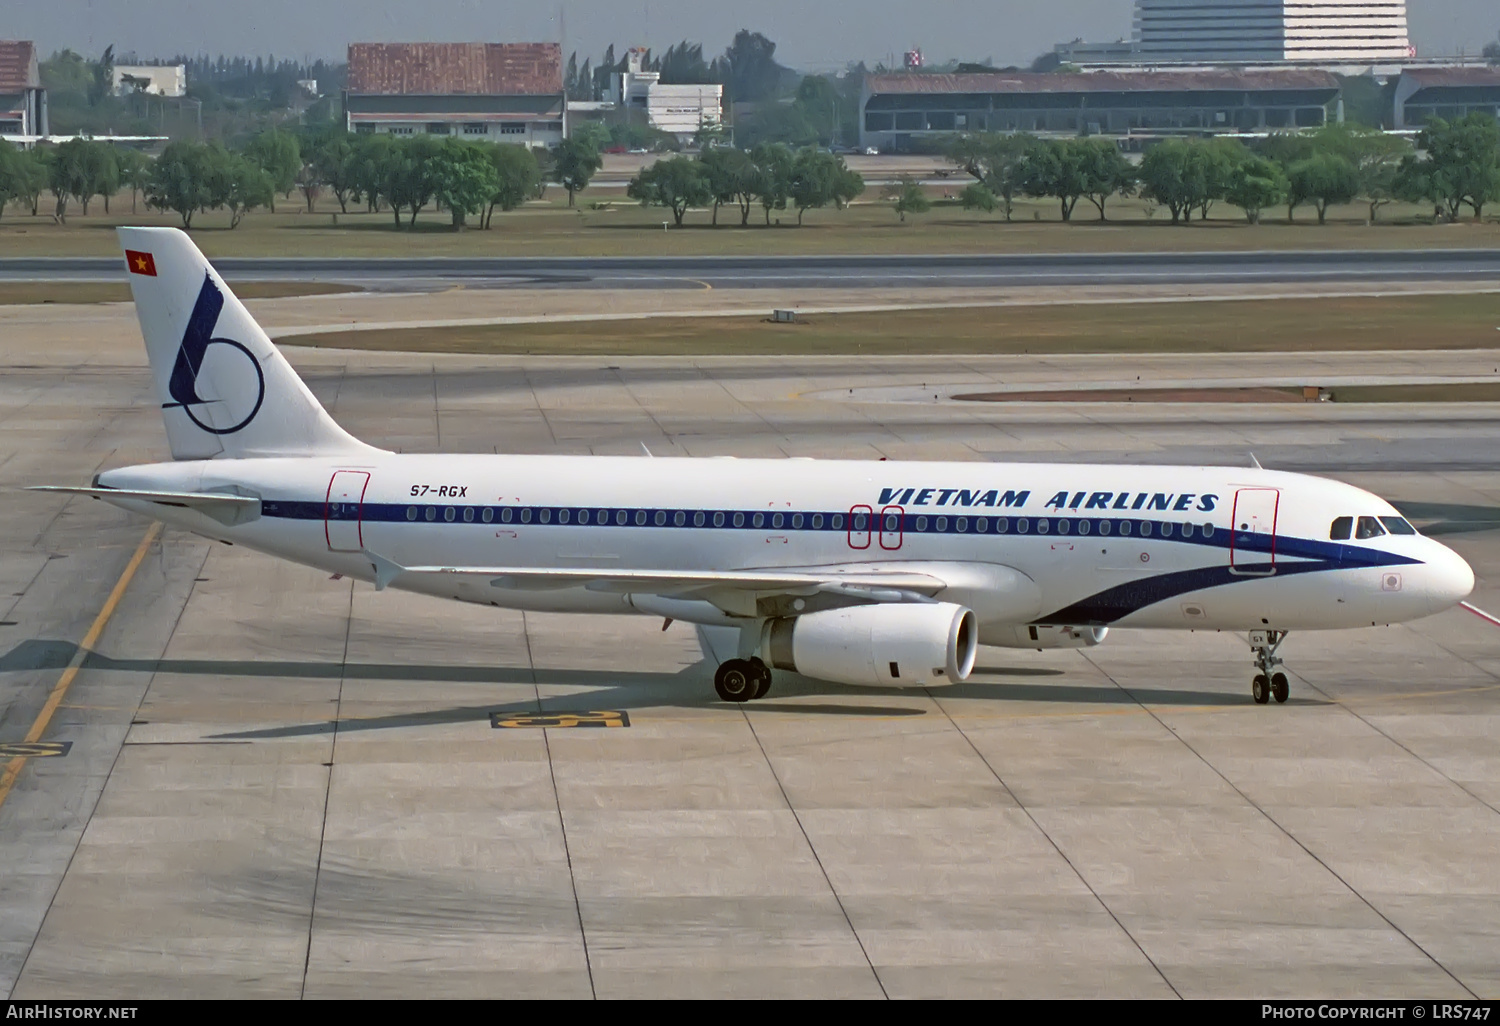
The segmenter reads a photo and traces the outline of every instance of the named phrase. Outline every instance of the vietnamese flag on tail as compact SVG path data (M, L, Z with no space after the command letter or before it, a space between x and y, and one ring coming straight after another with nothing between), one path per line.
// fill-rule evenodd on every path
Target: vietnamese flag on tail
M128 267L131 273L153 276L158 276L152 254L140 251L126 250L125 254Z

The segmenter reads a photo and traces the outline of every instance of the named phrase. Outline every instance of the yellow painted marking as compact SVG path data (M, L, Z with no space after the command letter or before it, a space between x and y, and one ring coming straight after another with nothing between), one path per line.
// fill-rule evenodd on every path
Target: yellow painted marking
M34 743L16 742L14 743L0 743L0 757L11 757L20 758L61 756L66 755L71 747L72 742L38 742Z
M695 284L701 285L706 290L712 290L713 286L706 282L700 280L688 279L690 281Z
M33 744L39 742L93 646L97 642L109 620L116 610L129 584L145 558L150 546L160 534L163 525L157 521L147 530L133 555L49 696L38 716L24 738L24 743ZM19 755L11 758L0 777L0 806L4 803L29 756Z
M566 728L583 727L604 728L629 726L628 713L622 710L563 712L535 714L519 714L491 713L492 727L512 729L527 728Z

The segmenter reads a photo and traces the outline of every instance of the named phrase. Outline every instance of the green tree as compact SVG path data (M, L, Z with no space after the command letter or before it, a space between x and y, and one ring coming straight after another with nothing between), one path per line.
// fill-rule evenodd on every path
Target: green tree
M1396 176L1403 158L1412 153L1412 146L1405 138L1358 125L1330 124L1310 134L1316 150L1344 157L1354 166L1359 182L1358 197L1368 204L1370 221L1375 221L1380 207L1393 201L1396 197Z
M897 212L899 220L904 221L908 213L924 213L931 208L931 202L918 182L909 176L902 176L899 182L888 190L888 197L893 200L893 209Z
M303 165L299 143L295 135L272 128L260 133L251 140L245 150L245 155L267 173L273 185L274 191L289 197L296 186L298 174ZM270 206L271 213L275 213L274 196Z
M717 225L717 213L721 204L734 203L740 209L742 227L747 225L750 210L755 198L758 178L757 168L749 156L741 150L723 147L704 150L699 158L713 202L712 224Z
M987 213L993 212L999 208L1000 203L996 196L981 182L974 182L967 186L960 194L959 199L964 210L977 210Z
M105 48L99 60L90 63L90 81L88 89L88 101L91 106L100 106L113 90L114 48L112 44Z
M798 211L798 225L802 226L805 210L825 206L832 203L841 209L863 192L864 186L862 177L848 169L842 157L809 148L798 152L793 160L787 198Z
M1167 139L1148 150L1140 163L1140 181L1143 195L1160 203L1172 213L1172 223L1188 223L1195 210L1211 200L1212 183L1209 179L1209 161L1202 152L1203 143L1184 139Z
M611 134L609 126L599 121L584 121L574 125L571 130L571 138L589 146L597 152L601 152L611 144Z
M955 137L947 154L951 160L981 182L988 191L994 195L1007 221L1011 221L1015 196L1019 192L1027 169L1027 155L1037 142L1034 136L1023 134L979 133Z
M391 176L388 180L390 190L386 195L393 208L398 210L404 207L409 211L408 227L414 227L417 215L434 197L438 183L434 174L437 164L437 154L443 143L436 137L424 134L397 139L390 168Z
M1202 185L1202 193L1196 205L1201 220L1206 220L1214 202L1225 198L1232 184L1235 171L1249 155L1247 148L1237 139L1217 138L1198 142L1194 148L1194 155Z
M16 197L29 208L31 216L36 217L39 210L40 194L48 187L50 158L46 150L35 147L29 150L18 151L16 164L17 184L20 190Z
M220 169L216 167L212 152L206 144L178 141L168 144L153 166L146 190L147 207L179 213L184 228L190 229L193 216L200 210L216 205L215 175Z
M253 161L239 154L227 152L216 143L209 145L208 161L214 172L211 200L212 205L226 207L230 214L230 228L235 229L249 211L267 205L274 201L274 190L270 176Z
M1070 221L1073 208L1087 189L1085 172L1072 140L1047 140L1040 140L1028 150L1023 167L1019 171L1021 191L1032 197L1050 197L1059 199L1061 218L1065 222Z
M568 207L575 207L575 195L586 188L593 176L602 167L602 159L597 149L585 141L573 138L563 140L554 151L557 180L568 192Z
M701 206L712 202L712 197L707 178L700 163L687 157L676 156L657 161L645 168L632 179L627 188L627 195L645 206L659 206L671 209L676 225L681 226L686 210L691 206Z
M1224 198L1230 203L1243 209L1248 223L1259 224L1262 210L1281 202L1285 197L1288 186L1287 177L1277 162L1261 156L1248 155L1236 167L1230 179L1230 184Z
M2 216L6 204L22 196L21 151L6 140L0 139L0 216Z
M56 200L55 219L60 222L66 222L67 203L69 199L80 195L89 189L87 150L92 144L89 140L74 138L59 144L51 155L48 168L49 174L48 185Z
M132 201L131 213L136 214L138 196L148 182L151 170L151 160L140 151L128 148L119 148L115 153L118 170L119 186L130 189Z
M355 137L349 163L350 177L353 183L350 195L362 197L369 212L377 212L384 198L383 188L386 183L389 162L394 159L395 138L387 134L372 134ZM399 227L399 212L396 220Z
M341 213L347 213L347 201L358 195L358 176L355 158L355 139L342 125L337 125L309 136L304 148L309 162L318 180L326 185L338 201Z
M1489 114L1474 112L1459 120L1432 119L1417 138L1417 148L1426 152L1422 168L1432 200L1446 208L1450 219L1456 219L1461 205L1469 205L1479 220L1486 204L1500 198L1500 124Z
M511 144L490 144L485 151L495 174L495 189L490 197L483 221L483 228L489 228L495 210L510 211L518 208L529 199L537 196L541 183L541 171L535 154L524 147Z
M1067 143L1073 152L1072 159L1081 170L1084 189L1083 195L1098 209L1100 222L1106 220L1106 204L1109 198L1117 194L1128 196L1134 189L1137 177L1135 168L1112 141L1100 139L1079 139Z
M791 193L792 174L795 158L793 151L782 143L763 143L751 150L750 157L756 169L756 188L757 198L764 211L765 224L770 225L770 212L774 209L780 210L785 209Z
M433 197L450 211L453 228L464 228L467 215L481 213L495 196L499 185L496 169L488 154L478 146L451 137L444 141L430 158L427 173L432 179Z
M1289 221L1292 209L1304 202L1310 202L1315 206L1319 224L1325 224L1328 205L1350 203L1359 193L1359 177L1353 165L1347 158L1331 153L1320 153L1295 163L1288 170L1288 189Z

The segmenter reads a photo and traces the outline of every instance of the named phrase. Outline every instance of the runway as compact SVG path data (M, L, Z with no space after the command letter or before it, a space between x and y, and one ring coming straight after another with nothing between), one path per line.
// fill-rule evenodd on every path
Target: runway
M0 992L15 997L1229 997L1494 998L1500 995L1500 629L1461 608L1402 627L1292 636L1283 650L1294 685L1286 707L1251 704L1249 649L1237 635L1122 632L1083 652L984 651L970 683L931 691L864 690L781 676L767 699L739 708L717 702L690 630L649 619L533 615L446 603L342 580L169 530L152 540L145 523L97 502L9 490L25 484L86 482L100 468L166 458L139 340L108 318L56 348L0 342L0 742L22 740L75 666L42 739L67 753L29 758L0 802ZM365 440L405 451L489 451L723 456L811 456L915 459L1261 463L1339 476L1401 502L1476 567L1476 607L1500 611L1500 404L1334 405L975 404L947 400L952 391L1144 381L1252 381L1279 372L1264 355L791 359L430 356L291 349L287 355L338 420ZM1495 366L1486 352L1299 354L1308 375L1480 377ZM577 729L558 713L607 712L616 728ZM120 590L88 653L78 650Z
M469 287L598 289L727 288L752 289L815 288L977 288L1037 286L1298 284L1445 281L1500 282L1500 250L1458 249L1451 250L1291 251L1164 253L697 257L421 258L226 258L214 262L228 280L314 279L360 284L374 289L409 288L461 282ZM110 258L55 257L0 260L0 281L119 280L120 261Z

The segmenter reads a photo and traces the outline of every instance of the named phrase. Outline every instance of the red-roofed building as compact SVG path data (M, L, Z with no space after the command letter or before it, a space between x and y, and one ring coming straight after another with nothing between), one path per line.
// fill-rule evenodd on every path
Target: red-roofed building
M1063 134L1146 135L1251 132L1322 125L1339 91L1339 81L1329 72L1307 69L1259 71L1105 71L1076 74L1003 72L967 74L890 74L866 76L861 103L861 145L901 151L923 136L980 131L1014 131Z
M32 42L0 40L0 135L33 137L48 134L46 93L41 87L35 46Z
M523 144L554 146L564 138L566 108L559 43L359 43L349 45L345 114L349 131L405 135L436 134Z
M1500 67L1456 67L1406 70L1401 74L1394 92L1394 128L1420 127L1433 117L1455 120L1477 110L1500 118Z

